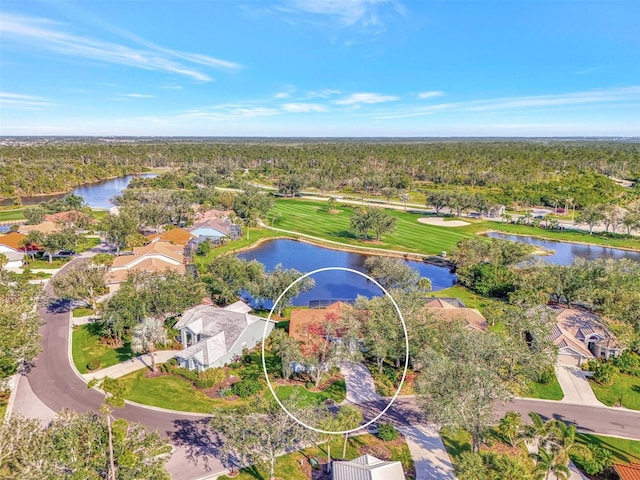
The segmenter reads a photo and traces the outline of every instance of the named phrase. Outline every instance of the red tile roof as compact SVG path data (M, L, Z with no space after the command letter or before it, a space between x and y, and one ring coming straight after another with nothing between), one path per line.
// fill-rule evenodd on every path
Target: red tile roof
M615 470L618 474L621 480L640 480L640 463L634 463L630 464L613 464Z

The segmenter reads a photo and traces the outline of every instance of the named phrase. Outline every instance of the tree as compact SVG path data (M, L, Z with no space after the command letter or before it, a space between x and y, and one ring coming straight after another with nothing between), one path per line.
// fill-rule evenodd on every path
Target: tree
M604 217L602 221L605 227L605 232L608 233L611 227L611 233L615 233L622 223L623 223L626 211L620 207L616 205L607 205L603 211Z
M371 207L363 207L354 211L350 219L350 230L358 236L362 236L363 239L367 239L369 230L374 230L376 238L379 242L381 234L394 232L396 224L396 219L383 209Z
M302 273L295 269L286 269L279 263L272 271L267 273L264 278L259 290L261 297L271 299L274 303L282 293L295 281L302 276ZM292 300L300 294L310 290L315 286L315 282L311 277L306 277L291 287L282 297L277 306L277 313L281 316L284 308L290 305Z
M0 253L0 271L2 271L4 267L8 262L9 261L7 256L3 253Z
M304 178L296 175L292 175L282 179L278 181L279 193L283 195L292 197L300 193L301 190L304 186Z
M640 212L629 210L624 214L624 218L622 219L622 223L625 228L627 236L631 236L633 230L640 229Z
M407 209L407 202L409 201L410 197L410 195L409 194L405 192L400 194L400 200L403 202L404 206L404 210L406 213Z
M369 216L366 208L362 207L363 208L356 209L350 218L350 231L354 233L356 236L360 236L364 239L367 239L368 235L368 232L371 228L371 220Z
M69 250L75 248L79 237L75 233L68 231L64 231L48 234L37 231L30 231L22 241L24 245L28 245L35 244L40 246L45 249L50 264L52 261L53 254L61 250Z
M46 209L40 206L35 206L37 207L32 207L24 209L23 215L27 220L28 224L34 225L43 222L45 216L48 213Z
M420 280L419 272L407 265L402 259L383 256L369 256L365 261L365 265L368 274L382 285L385 289L393 288L404 289L415 288Z
M456 463L455 468L456 477L460 480L488 480L488 470L483 461L483 458L478 454L471 452L463 452Z
M37 312L37 307L42 295L42 286L30 284L21 277L15 277L4 271L0 271L0 356L7 364L0 371L0 376L10 374L31 362L40 351L40 333L41 319Z
M450 196L449 192L439 191L427 193L426 200L426 205L434 208L436 215L440 213L440 210L448 205L450 200Z
M588 206L581 210L576 219L578 224L587 224L589 227L589 234L592 235L593 227L598 225L606 219L602 206Z
M502 437L506 439L511 446L515 446L519 443L523 429L522 419L519 412L509 411L505 415L500 421L498 427L498 431Z
M391 198L397 195L397 189L394 187L383 187L381 190L382 195L384 196L388 203L390 202Z
M241 412L215 414L210 423L211 428L221 436L222 444L221 450L222 462L230 468L236 468L249 464L267 464L270 480L275 479L275 465L276 457L294 448L313 443L318 437L318 433L301 425L288 416L273 400L267 403L263 400L261 405L256 402ZM315 424L324 412L308 409L296 409L289 403L288 408L298 418L309 424Z
M107 275L107 266L103 264L98 264L91 260L88 260L77 263L60 275L56 275L52 280L52 284L55 294L60 298L71 300L80 300L85 302L95 311L97 308L97 298L104 294L108 291L105 284Z
M208 274L203 279L216 302L220 304L227 304L236 301L243 290L250 292L259 306L261 299L271 298L271 294L265 287L265 279L264 265L255 260L249 261L239 258L234 255L221 255L212 260L207 267Z
M131 348L134 353L150 353L151 361L151 368L153 374L157 373L155 357L156 344L162 344L166 345L168 341L166 328L162 322L153 318L146 318L139 324L134 327L131 342Z
M542 448L537 452L539 453L533 455L536 462L536 466L534 472L544 476L545 480L549 480L549 475L553 473L558 480L568 480L570 473L569 468L561 460L556 451Z
M363 415L361 409L353 405L346 405L341 407L336 416L337 430L350 430L359 427L363 420ZM342 458L345 459L346 455L346 450L348 437L348 433L345 432L343 445Z
M291 366L292 362L299 361L301 357L300 345L293 337L286 333L284 329L279 328L275 328L269 336L274 353L280 356L282 373L282 378L286 380L290 378L292 373Z
M493 422L493 413L497 404L506 401L510 396L505 384L506 378L501 377L504 360L502 354L502 342L500 337L489 332L480 334L470 330L463 324L453 321L443 325L436 325L432 333L433 337L428 345L424 346L421 361L425 374L418 377L416 388L418 403L428 420L451 428L463 428L471 434L473 451L478 452L481 437Z
M233 209L240 218L252 224L260 217L266 217L273 204L273 197L262 193L256 186L246 185L241 193L237 194L233 201Z
M116 255L118 255L121 249L126 245L128 236L137 233L138 225L137 219L126 210L122 209L118 214L108 214L102 219L98 225L98 229L102 234L105 240L116 248Z

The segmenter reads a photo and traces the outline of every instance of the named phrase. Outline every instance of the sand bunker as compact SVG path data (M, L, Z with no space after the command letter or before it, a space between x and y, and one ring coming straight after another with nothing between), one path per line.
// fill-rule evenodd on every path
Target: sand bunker
M459 220L455 220L445 221L445 219L441 217L429 217L427 218L419 218L418 222L430 225L445 227L459 227L469 225L469 222Z

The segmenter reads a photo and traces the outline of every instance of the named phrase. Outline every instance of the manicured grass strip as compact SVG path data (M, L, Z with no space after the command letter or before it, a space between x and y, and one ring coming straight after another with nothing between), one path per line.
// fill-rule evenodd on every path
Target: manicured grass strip
M443 250L450 251L459 241L472 235L457 228L445 228L422 224L417 221L422 215L393 210L387 211L396 218L397 226L395 232L381 236L381 243L364 242L356 238L349 230L350 216L358 206L337 206L338 213L329 213L325 202L317 202L306 200L278 199L269 217L274 218L273 227L307 234L330 240L344 243L349 245L388 249L396 249L419 254L440 254Z
M35 260L30 260L27 266L30 269L56 269L61 268L70 260L62 259L53 259L50 264L46 255L43 259Z
M102 368L114 365L127 360L135 356L131 351L129 342L125 342L123 346L119 348L111 348L101 343L100 338L95 331L96 325L90 324L80 326L73 330L72 335L72 355L74 363L81 374L88 373L87 364L93 360L99 360Z
M557 379L554 374L553 380L548 384L544 384L531 381L527 383L527 390L523 396L530 398L553 400L561 400L564 396L563 392Z
M24 218L23 211L24 213L24 208L20 208L18 209L4 210L0 211L0 222L7 222L12 221L23 220Z
M613 374L613 384L607 386L601 385L594 381L589 382L598 400L609 406L617 405L622 399L622 405L627 408L636 410L640 410L640 377L630 375L617 372Z
M94 311L90 308L78 307L80 308L74 308L72 314L74 318L82 317L86 316L93 315Z
M330 399L338 403L342 402L346 397L346 385L344 380L338 380L329 385L325 390L318 392L311 392L301 386L278 386L275 390L279 399L284 400L288 399L295 393L297 399L297 403L302 407L322 404L325 400Z
M614 456L614 462L619 463L623 463L640 462L640 441L631 440L605 436L579 433L577 437L578 442L602 447L611 451Z
M125 398L142 404L181 411L199 413L210 413L216 409L236 407L245 402L241 400L233 401L209 398L204 392L193 387L191 383L180 377L169 375L150 378L144 376L149 370L144 368L125 376L121 377L125 385Z

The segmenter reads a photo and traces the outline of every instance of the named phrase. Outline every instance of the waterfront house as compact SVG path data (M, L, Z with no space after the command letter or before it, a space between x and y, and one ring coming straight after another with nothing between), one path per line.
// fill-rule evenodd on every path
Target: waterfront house
M252 308L240 301L223 308L212 305L199 305L184 312L173 328L180 330L181 342L184 348L176 356L181 367L198 371L205 370L212 367L221 367L236 360L245 350L249 350L261 343L266 326L267 335L272 331L276 322L250 314Z
M147 236L151 243L158 242L168 242L172 244L179 245L185 247L191 240L197 237L190 232L182 228L176 227L159 234L158 233Z
M434 298L428 299L425 306L436 319L444 321L450 321L456 319L464 320L467 324L469 328L479 331L486 331L488 328L488 323L482 314L479 310L466 307L462 301L456 298Z

